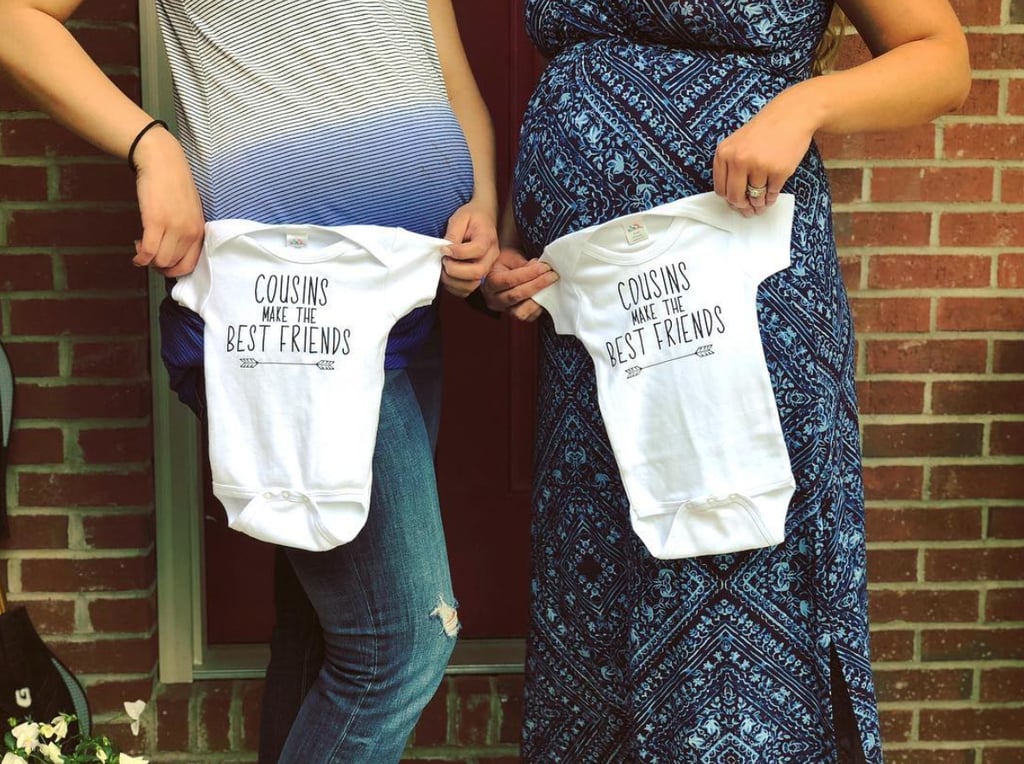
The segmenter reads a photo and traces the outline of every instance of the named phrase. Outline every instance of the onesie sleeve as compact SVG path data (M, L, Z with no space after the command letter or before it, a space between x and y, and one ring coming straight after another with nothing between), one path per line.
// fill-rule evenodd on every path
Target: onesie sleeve
M203 307L212 289L212 276L211 253L205 244L197 261L196 267L191 273L178 277L171 291L171 297L179 304L201 315Z
M795 200L794 195L786 193L779 196L775 204L760 215L747 219L752 225L746 229L746 235L740 245L743 258L748 270L758 283L762 280L772 274L788 268L791 263L791 242Z
M572 271L569 258L564 250L556 245L549 245L541 255L540 261L548 263L559 276L559 280L534 295L533 299L547 311L552 318L555 330L560 334L575 334L577 326L577 305L572 284Z
M390 313L397 319L417 308L431 304L436 298L442 263L441 248L447 243L443 240L417 234L399 229L385 251L380 253L386 258L388 269L388 282L385 299Z

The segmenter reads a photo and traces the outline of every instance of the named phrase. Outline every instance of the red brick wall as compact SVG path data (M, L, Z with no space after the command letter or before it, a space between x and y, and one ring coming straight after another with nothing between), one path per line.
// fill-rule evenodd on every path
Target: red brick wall
M889 761L898 764L1005 764L1024 759L1024 324L1024 0L959 0L956 7L969 31L976 74L970 102L957 114L906 133L823 139L835 189L837 231L859 331L859 370L869 502L870 573L875 657ZM169 687L156 685L155 592L146 276L128 263L138 227L130 173L45 119L0 82L0 330L18 376L17 421L8 479L13 534L0 548L1 567L13 604L24 604L51 645L87 683L95 712L109 720L125 698L154 699L141 739L132 742L121 722L107 725L136 752L148 750L156 761L252 761L261 683L209 682ZM454 677L447 680L416 732L408 758L493 764L515 762L521 677ZM128 92L138 97L136 10L131 0L88 0L76 17L74 32ZM865 54L849 40L842 54L846 65Z
M1024 0L962 0L954 3L968 34L975 75L970 100L958 113L900 134L830 137L821 141L834 183L837 234L858 330L858 365L868 503L869 572L874 655L888 760L897 764L1005 764L1024 761L1024 461L1024 49ZM839 65L846 66L867 56L859 41L846 40Z
M0 330L18 380L7 495L11 518L11 538L0 545L0 572L8 585L10 605L24 605L49 644L87 684L94 711L102 717L126 699L151 697L156 662L155 583L146 274L129 263L138 228L133 179L124 164L108 159L38 113L6 83L0 82ZM138 58L134 3L92 0L84 5L74 33L128 93L138 97Z

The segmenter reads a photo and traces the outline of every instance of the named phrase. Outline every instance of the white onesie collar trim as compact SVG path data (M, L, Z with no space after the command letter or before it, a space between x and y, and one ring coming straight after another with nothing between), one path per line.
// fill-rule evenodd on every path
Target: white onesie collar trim
M234 239L267 230L292 231L296 233L319 231L337 238L339 244L347 242L363 249L380 259L379 247L383 233L388 233L395 237L402 229L377 226L351 225L333 227L309 224L268 224L245 219L223 219L207 222L204 246L211 251ZM294 258L302 262L314 262L332 257L334 252L321 250L322 254L316 254L308 258ZM277 252L266 250L271 254L283 260L294 259Z
M638 264L654 258L671 248L675 243L688 221L700 222L730 233L735 233L742 218L737 212L731 209L725 201L712 192L682 198L632 215L625 215L614 220L586 228L572 235L582 240L582 249L592 256L602 261L618 264ZM656 242L631 252L614 251L591 242L593 235L608 225L621 225L633 219L642 220L653 215L673 218L670 227Z
M690 218L729 232L736 232L744 218L739 213L732 209L724 199L713 192L707 192L685 197L657 206L640 214L654 215L658 214Z

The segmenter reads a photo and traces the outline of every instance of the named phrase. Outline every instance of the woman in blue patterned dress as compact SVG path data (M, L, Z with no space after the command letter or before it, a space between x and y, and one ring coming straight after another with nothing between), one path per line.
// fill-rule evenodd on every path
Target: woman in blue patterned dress
M526 21L533 40L549 60L524 118L513 198L517 234L510 234L484 289L490 306L529 321L541 312L530 296L557 277L534 258L557 236L712 188L742 215L758 214L785 189L797 198L790 268L764 280L757 295L762 338L797 486L787 517L785 543L756 551L680 560L653 559L629 526L628 505L598 409L592 362L577 338L556 335L547 319L543 323L533 528L532 614L528 648L523 760L536 763L813 764L883 760L869 656L863 503L854 379L855 352L849 311L836 255L826 174L812 142L813 133L892 129L923 122L962 103L970 82L964 36L946 0L839 0L876 57L846 72L811 78L813 58L833 10L830 0L526 0Z

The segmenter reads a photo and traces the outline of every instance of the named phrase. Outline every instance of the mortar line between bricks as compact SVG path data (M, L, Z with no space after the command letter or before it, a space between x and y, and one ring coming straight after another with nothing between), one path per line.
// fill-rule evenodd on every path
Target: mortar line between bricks
M977 455L971 456L945 456L924 455L915 457L864 457L863 461L865 466L878 467L902 466L915 467L956 466L967 466L976 465L981 456ZM1024 466L1024 457L1018 456L1000 456L985 460L985 466L1000 467Z
M1024 297L1024 288L1018 287L978 286L927 286L907 287L887 289L875 287L853 291L850 295L851 301L870 299L880 300L901 298L928 299L933 302L950 298L965 298L985 300L1008 299L1018 299ZM1005 334L1016 338L1020 336L1020 329L1009 329L993 331L989 329L966 331L962 329L936 329L931 332L937 335L959 336L975 333L980 335L977 339L988 338L993 334ZM870 332L862 331L861 335L881 334L885 336L905 335L909 338L919 338L923 332ZM949 253L944 256L955 257L973 256L957 253ZM929 253L920 256L937 258L943 255ZM994 253L982 253L978 256L991 257ZM998 267L998 257L992 257L994 264ZM928 297L922 296L922 291L928 291Z
M488 677L489 703L490 709L486 739L489 747L498 744L501 738L502 718L502 709L497 685L498 679L494 676Z
M1018 748L1021 744L1020 740L1015 740L1011 738L1000 738L994 739L980 738L948 741L944 740L940 741L936 740L916 738L905 742L912 745L916 743L914 747L926 750L933 749L938 749L938 742L948 743L954 750L965 745L970 746L983 746L989 748ZM886 742L884 746L888 749L890 744Z
M143 514L153 511L153 503L149 504L128 504L113 506L109 505L99 506L82 506L65 504L58 507L37 507L30 505L16 506L12 509L19 510L18 514L30 515L41 514L43 510L56 510L57 514L66 514L70 512L107 513L116 513L120 511L127 515ZM156 549L156 543L146 547L146 549ZM70 474L56 472L53 474Z
M93 245L85 246L76 245L64 246L49 244L34 246L12 246L4 248L4 255L18 256L23 255L80 256L88 255L109 256L112 250L123 245L130 249L131 242L126 239L127 244L97 246ZM140 286L139 291L145 288ZM2 211L2 205L0 205L0 211Z
M932 581L927 587L927 591L946 592L974 592L985 593L989 591L1014 591L1022 588L1021 582L1012 580L993 581L987 580L976 580L972 581ZM868 584L868 592L908 592L919 593L925 590L919 587L909 588L905 582L888 581ZM1024 618L1011 621L998 621L1006 626L1019 628L1024 627ZM908 623L917 623L927 625L946 622L940 621L930 621L922 622L916 621ZM1002 586L986 587L985 584L1005 584ZM988 625L992 622L979 623L975 625ZM898 623L895 621L887 621L886 623ZM973 623L971 622L956 622L960 623Z
M925 672L949 670L959 671L975 669L983 670L988 669L1018 669L1022 667L1022 661L1016 660L1002 659L1004 660L940 661L931 661L924 663L908 661L898 661L890 662L873 660L872 664L878 671Z
M1015 551L1024 549L1020 544L998 547L986 540L978 540L939 542L904 542L881 542L868 540L869 551L884 552L911 551L921 549L928 551L951 551L1006 550ZM980 584L989 584L993 590L1012 590L1021 588L1024 584L1020 579L977 579L953 581L929 579L921 582L943 590L953 591L977 589ZM887 581L873 581L868 584L869 591L887 591L889 586L905 590L910 582L906 581L889 580ZM946 586L938 587L939 583ZM1024 624L1024 618L1019 622Z
M113 554L108 550L101 550L95 549L74 551L58 549L28 550L20 550L7 556L6 559L21 561L29 560L64 561L77 561L86 560L90 561L133 560L143 559L150 555L156 546L152 544L142 549L130 549L131 554ZM45 552L45 557L41 557L37 552ZM113 550L121 553L126 550ZM32 550L37 554L31 554Z
M51 298L80 299L103 298L109 299L116 298L128 298L137 299L145 296L149 293L147 287L126 287L118 289L100 289L95 287L83 288L68 287L65 283L60 286L49 289L19 290L18 297L12 299L12 303ZM89 257L99 258L119 256L108 251L103 252L70 254L66 252L50 253L42 253L35 251L10 255L14 257L29 257L35 255L41 255L59 258L58 265L66 267L66 258Z
M929 751L933 750L952 751L967 750L981 746L990 747L1004 747L1000 741L955 740L951 741L936 741L927 740L923 741L913 741L885 742L884 746L887 751ZM1021 741L1010 741L1010 746L1019 747ZM995 742L998 744L990 746L990 742Z
M951 414L947 415L898 413L890 415L878 414L864 414L862 420L862 425L876 427L890 427L945 425L982 425L985 436L996 419L1000 422L1024 422L1024 414ZM931 454L914 457L909 456L900 458L922 458L929 459L938 458ZM1004 458L1000 455L983 454L986 458L990 457L994 459ZM959 458L978 458L978 455L966 455ZM880 459L888 457L864 457L864 459Z
M115 643L129 639L142 642L152 639L155 635L156 631L143 631L114 634L102 633L91 634L89 639L81 640L66 638L66 635L48 635L49 638L63 645L72 645L93 644L99 646L105 643ZM76 672L76 676L84 680L101 676L124 676L119 674L115 675L108 672L98 672L94 674L86 671Z
M1024 160L989 159L982 157L960 158L952 157L948 158L924 157L912 159L886 158L882 157L872 158L837 158L826 160L826 169L886 169L890 168L903 169L962 169L1008 167L1014 168L1024 166ZM840 202L833 205L833 211L854 204L864 205L865 203Z
M972 115L966 114L958 115L950 115L942 118L941 126L958 125L994 125L1014 127L1024 124L1024 116L1015 115L983 114L978 114ZM1006 70L1007 74L1015 70Z
M949 374L943 372L897 373L873 372L860 377L857 381L924 382L930 381L951 382L974 382L996 376L994 383L1024 381L1024 375L1016 373L986 375L981 372ZM863 332L860 339L876 341L892 340L901 341L921 340L921 335L871 334ZM945 332L934 334L936 340L964 339L963 333ZM965 416L993 416L995 412L961 412ZM1019 338L1010 333L1005 336L992 337L997 340L1013 340ZM864 413L864 417L875 416L885 416L885 414L870 414ZM1014 412L999 412L1009 414Z
M92 517L110 518L143 517L153 512L153 506L147 506L134 509L119 507L102 507L98 509L81 510L77 507L48 507L36 509L17 507L11 513L11 517L67 517L69 513L79 514L85 517Z
M60 171L50 157L48 157L44 165L46 169L46 207L60 200Z
M1007 507L1021 507L1021 500L1017 496L1006 499L994 499L972 497L965 499L938 499L927 502L923 499L871 499L866 503L869 509L930 509L934 507L941 509L947 509L968 508L981 506L1002 508ZM1001 541L1018 541L1024 543L1021 539L1005 539Z
M964 698L957 701L918 701L918 699L911 699L911 701L887 701L879 704L879 708L889 711L910 711L916 709L931 711L960 711L966 708L979 707L971 698ZM998 711L1007 710L1024 709L1024 703L982 703L984 710Z
M945 202L938 203L930 202L913 202L897 201L871 202L869 207L846 203L834 206L833 212L838 213L873 215L905 213L920 214L932 214L933 218L946 214L966 214L983 212L991 214L999 214L1003 213L1014 214L1024 213L1024 203L1016 202L1002 203L994 210L992 200L982 201Z
M932 634L951 630L949 624L940 623L936 624L912 624L895 625L888 629L885 624L872 629L872 633L892 631L912 631L918 636L927 633ZM991 623L980 625L968 624L956 624L955 631L962 632L1013 633L1022 632L1021 627L1016 626L1003 627L999 624ZM964 659L963 661L936 659L926 660L918 658L915 665L919 666L930 665L944 665L957 663L974 664L979 661L987 663L988 659ZM1022 666L1022 659L1012 658L1000 659L1010 665Z
M873 499L868 501L868 507L881 509L892 508L923 509L938 508L953 509L957 508L988 507L1002 508L1009 507L1021 507L1021 498L994 499L973 497L962 499L943 499L926 502L922 499ZM1022 539L1015 539L1023 543ZM1003 539L1008 541L1012 539Z
M114 200L96 201L83 201L54 200L50 201L13 201L4 202L4 206L12 212L23 211L35 211L55 214L60 212L81 211L96 213L129 211L138 208L138 203L133 201Z
M71 505L46 506L16 505L12 507L12 516L25 517L29 516L50 517L61 517L73 514L86 514L99 517L111 517L116 516L125 517L146 515L152 512L153 506L150 502L146 504L102 505L89 505L85 506ZM18 558L22 550L12 549L0 551L0 556L6 555L13 559ZM155 543L151 543L144 549L155 549ZM47 553L60 550L47 549ZM55 559L55 555L47 555ZM132 550L139 549L133 546Z
M938 255L947 256L987 256L1007 254L1016 254L1008 251L1006 246L959 246L945 245L923 252L924 247L898 246L885 244L873 246L859 245L846 245L839 248L840 256L847 257L905 256L909 255L928 256Z

